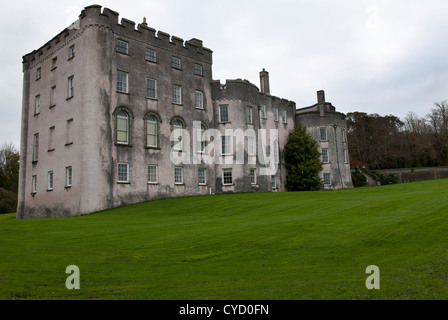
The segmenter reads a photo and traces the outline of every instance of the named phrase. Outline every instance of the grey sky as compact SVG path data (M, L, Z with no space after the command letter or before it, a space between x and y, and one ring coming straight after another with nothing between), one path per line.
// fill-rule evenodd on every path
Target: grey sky
M298 107L313 105L316 100L316 91L325 89L327 100L343 113L358 111L383 115L392 114L403 119L410 110L423 117L436 102L448 99L448 42L446 38L448 30L448 2L441 0L387 0L279 0L275 1L257 0L229 0L225 1L207 0L161 0L127 1L110 0L96 1L27 1L8 4L0 13L0 39L4 46L0 54L4 83L0 88L0 143L10 141L19 147L22 98L22 56L40 47L74 21L85 6L98 4L118 12L123 17L139 23L146 17L149 26L187 40L197 37L214 52L213 79L223 82L227 79L245 78L259 87L259 73L264 67L270 74L271 95L295 101Z

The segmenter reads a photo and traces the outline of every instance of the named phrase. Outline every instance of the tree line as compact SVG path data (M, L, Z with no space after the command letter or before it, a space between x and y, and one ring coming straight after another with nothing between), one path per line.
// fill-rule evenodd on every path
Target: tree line
M17 202L18 185L19 165L19 153L16 149L12 143L5 143L0 146L0 213L9 213L16 212Z
M361 112L347 113L347 128L349 152L352 164L365 163L372 169L385 169L442 166L448 166L448 101L443 101L434 104L429 113L422 117L410 111L403 120L393 115L381 116L377 114L369 114Z

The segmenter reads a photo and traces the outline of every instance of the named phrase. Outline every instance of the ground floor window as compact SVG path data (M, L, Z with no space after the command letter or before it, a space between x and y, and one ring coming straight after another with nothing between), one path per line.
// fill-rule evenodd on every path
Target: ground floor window
M183 184L183 167L175 167L175 169L174 176L175 184Z
M331 185L331 174L329 173L324 173L323 175L324 185Z
M205 185L206 183L206 169L204 168L199 168L198 171L198 181L199 185Z
M226 169L223 169L222 172L222 177L223 185L231 185L233 184L232 169L230 168Z
M128 183L129 181L129 164L127 163L118 163L118 182L121 183Z

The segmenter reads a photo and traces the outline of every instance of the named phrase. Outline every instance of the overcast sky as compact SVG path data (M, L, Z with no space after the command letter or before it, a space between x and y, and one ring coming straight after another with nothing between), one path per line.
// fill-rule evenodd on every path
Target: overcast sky
M12 142L18 147L20 143L22 96L22 56L40 47L76 20L84 6L98 4L118 12L121 16L140 24L146 16L149 26L186 40L197 38L203 41L204 46L213 50L213 79L224 83L226 79L247 79L259 88L259 73L264 67L270 74L271 95L295 101L299 108L316 103L316 91L325 89L327 101L331 101L338 111L345 113L356 111L385 115L392 114L403 119L409 111L425 117L434 103L448 99L448 0L339 0L225 0L154 0L132 1L105 0L95 2L62 0L8 2L0 12L0 37L4 47L0 52L0 61L4 84L0 88L0 143Z

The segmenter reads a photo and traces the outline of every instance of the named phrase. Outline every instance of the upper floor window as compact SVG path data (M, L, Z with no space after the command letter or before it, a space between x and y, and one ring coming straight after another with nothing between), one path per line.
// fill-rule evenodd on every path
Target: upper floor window
M281 114L282 118L282 122L285 123L287 123L286 110L282 110Z
M72 98L74 95L74 76L70 76L68 79L68 98Z
M321 158L323 163L328 163L329 161L328 149L322 149L321 152Z
M34 162L37 161L38 161L38 156L39 140L39 135L37 132L34 136L33 147L33 158L32 158Z
M323 127L321 127L320 130L320 141L327 141L327 128Z
M196 90L195 93L195 107L198 109L204 109L203 94L203 92L201 91Z
M183 119L179 117L174 117L171 122L172 127L171 128L171 129L173 133L172 142L172 146L173 150L178 151L182 151L183 149L183 129L185 129L185 123Z
M40 113L40 95L37 95L35 98L35 113L36 115Z
M156 51L151 49L147 48L145 52L145 60L152 62L157 62Z
M203 73L203 69L202 65L196 64L194 64L194 74L197 75L201 75L202 77Z
M346 149L343 150L344 163L348 164L346 163L350 162L348 160L348 153Z
M39 68L41 67L37 68L36 73L36 80L39 80L41 77L41 68Z
M248 106L246 108L246 121L248 124L252 124L253 123L252 114L252 107Z
M151 78L147 78L146 81L146 96L147 98L156 99L157 97L157 80Z
M51 70L53 70L57 68L57 57L54 57L52 60L52 66Z
M126 93L128 93L128 73L123 71L118 70L117 73L117 92Z
M171 64L172 68L179 69L181 69L181 59L173 56L171 60Z
M32 192L34 195L37 191L37 175L33 175L32 178Z
M73 167L69 166L67 167L66 168L66 187L71 187L72 185L72 168Z
M265 119L267 118L266 113L266 107L265 105L261 105L260 108L260 112L261 118Z
M273 111L274 117L274 121L277 121L275 122L279 121L279 117L278 108L274 108Z
M342 140L343 144L344 143L346 142L346 130L345 128L341 128Z
M67 59L72 59L75 55L75 45L73 45L69 47L69 58Z
M175 104L179 104L179 106L182 102L182 87L177 85L172 84L172 103Z
M128 42L121 40L118 39L116 45L116 51L121 53L128 54Z
M232 137L230 136L222 136L221 139L222 150L222 155L230 155L232 151L231 140Z
M222 122L229 122L229 116L228 109L228 105L221 105L219 106L220 112L219 117L220 115L219 121Z
M147 134L146 145L148 147L158 147L158 122L156 118L151 115L146 118L146 130Z
M130 136L129 132L130 124L130 118L129 114L125 111L121 110L117 112L116 117L116 143L118 144L122 144L126 145L130 144Z
M53 190L53 171L49 171L48 174L48 183L47 190L49 191Z

